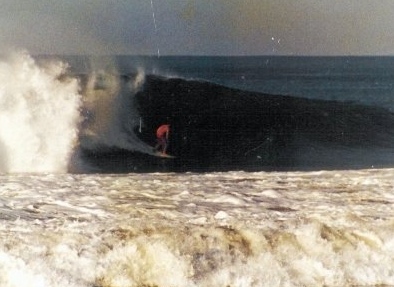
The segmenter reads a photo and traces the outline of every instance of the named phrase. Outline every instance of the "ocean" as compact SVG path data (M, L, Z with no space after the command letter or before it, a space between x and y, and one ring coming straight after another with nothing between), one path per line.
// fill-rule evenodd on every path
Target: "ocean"
M278 286L394 286L394 214L393 210L394 134L393 93L394 57L262 57L34 56L22 52L0 58L0 221L0 287L55 286L89 287ZM170 124L169 152L174 158L159 158L153 150L155 129L162 123Z

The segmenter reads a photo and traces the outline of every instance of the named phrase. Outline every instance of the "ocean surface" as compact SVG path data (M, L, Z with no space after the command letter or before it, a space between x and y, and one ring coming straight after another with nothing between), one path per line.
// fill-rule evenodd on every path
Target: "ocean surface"
M394 286L394 118L393 109L394 57L142 57L32 56L24 51L0 58L0 287L59 286L83 287L276 286ZM153 152L155 128L164 122L171 125L169 152L175 158L159 158Z

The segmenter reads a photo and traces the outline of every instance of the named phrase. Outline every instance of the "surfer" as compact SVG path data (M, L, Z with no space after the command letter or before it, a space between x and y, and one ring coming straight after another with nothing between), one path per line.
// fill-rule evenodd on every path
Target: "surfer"
M169 133L170 129L170 125L168 124L163 124L157 129L156 134L157 139L157 143L155 147L155 151L159 151L160 147L161 149L161 153L165 155L166 155L168 145Z

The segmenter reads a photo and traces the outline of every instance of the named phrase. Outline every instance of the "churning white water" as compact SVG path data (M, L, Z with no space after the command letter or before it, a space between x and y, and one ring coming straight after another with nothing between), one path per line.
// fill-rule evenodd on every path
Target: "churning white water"
M63 62L50 62L44 67L38 66L34 59L26 53L18 53L0 60L0 171L5 172L66 172L70 156L77 140L80 100L78 80L71 78L66 78L65 74L67 67Z
M147 286L168 287L215 286L219 287L270 286L394 286L394 188L392 177L394 169L379 170L258 173L235 172L199 174L128 174L124 175L20 174L0 176L0 236L0 287L39 287L136 287Z

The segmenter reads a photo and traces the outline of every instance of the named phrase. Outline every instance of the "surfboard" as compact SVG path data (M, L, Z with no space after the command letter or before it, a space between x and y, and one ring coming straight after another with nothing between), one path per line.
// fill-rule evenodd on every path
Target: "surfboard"
M155 154L153 155L163 158L174 158L176 157L168 154L166 154L159 152L155 152Z

